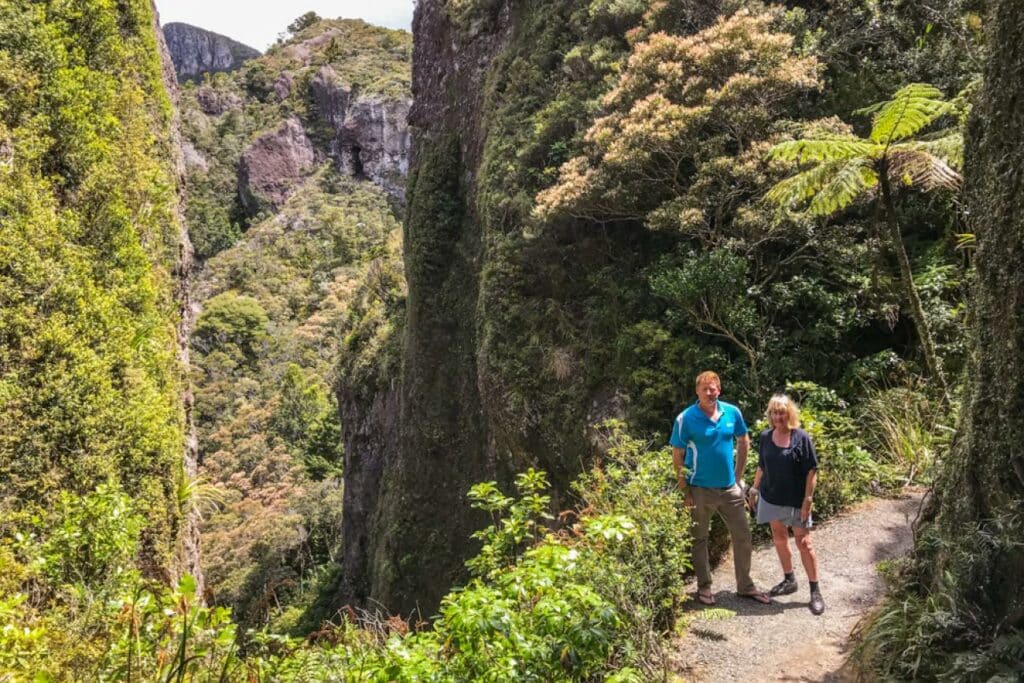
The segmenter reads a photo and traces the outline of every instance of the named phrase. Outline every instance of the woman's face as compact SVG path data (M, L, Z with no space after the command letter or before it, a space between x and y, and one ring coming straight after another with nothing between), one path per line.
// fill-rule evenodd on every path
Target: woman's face
M788 429L789 418L789 414L787 409L779 407L775 407L770 412L771 425L775 428Z

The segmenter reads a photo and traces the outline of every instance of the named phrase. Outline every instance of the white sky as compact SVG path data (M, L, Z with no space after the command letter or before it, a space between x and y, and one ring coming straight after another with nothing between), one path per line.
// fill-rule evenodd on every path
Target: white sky
M360 18L374 25L410 30L415 0L299 0L288 2L277 0L170 0L155 0L161 23L184 22L225 35L262 51L272 44L294 19L308 11L313 11L325 18Z

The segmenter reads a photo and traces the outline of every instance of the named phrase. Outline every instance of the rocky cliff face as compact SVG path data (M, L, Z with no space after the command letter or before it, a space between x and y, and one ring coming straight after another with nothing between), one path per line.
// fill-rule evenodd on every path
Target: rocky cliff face
M190 339L195 321L195 311L191 299L193 259L194 253L182 208L186 169L185 148L181 139L178 112L178 90L173 59L158 24L158 16L154 5L154 21L153 30L156 37L163 71L164 86L174 106L174 114L170 129L175 177L179 194L175 207L178 218L178 252L174 273L176 280L175 296L179 305L179 317L177 323L178 358L182 369L183 382L182 403L185 415L185 441L183 451L184 470L188 477L196 479L198 470L198 447L193 416L194 398L190 380ZM176 554L177 574L186 573L195 577L198 595L203 595L205 584L201 564L200 529L200 511L196 509L189 513L183 521Z
M375 95L360 95L344 84L330 65L323 65L310 82L310 95L318 118L334 132L329 144L329 153L340 169L354 176L369 178L399 200L404 200L405 178L408 172L409 132L407 122L412 98Z
M480 164L484 138L480 117L487 66L503 44L509 11L503 6L495 9L495 22L468 40L458 34L447 16L443 0L421 0L414 17L413 103L409 119L413 129L413 156L407 192L408 210L404 234L406 273L409 288L400 405L400 437L383 444L390 452L373 463L384 470L375 476L346 467L345 506L345 572L356 592L349 599L373 598L390 609L407 613L419 608L429 613L462 572L462 561L470 550L469 536L484 520L468 507L465 496L470 484L483 480L505 477L508 467L489 445L478 383L476 360L476 311L481 249L481 228L474 214L472 181ZM340 91L321 87L324 103L345 98ZM344 120L337 140L344 140Z
M205 73L232 71L238 68L247 60L260 56L259 51L225 36L187 24L175 22L163 26L163 33L179 80L193 79Z
M290 117L274 130L259 137L243 153L238 173L239 183L239 195L242 205L249 214L254 214L265 208L278 210L310 170L314 162L314 152L313 147L300 121Z

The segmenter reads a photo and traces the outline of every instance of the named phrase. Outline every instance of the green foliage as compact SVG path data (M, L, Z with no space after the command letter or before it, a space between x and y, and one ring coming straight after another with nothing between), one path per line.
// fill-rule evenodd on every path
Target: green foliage
M315 12L309 11L298 17L287 27L289 32L293 34L297 34L307 28L320 21L321 17Z
M113 485L99 485L93 494L81 497L62 490L58 501L57 522L50 530L41 550L44 576L55 586L67 584L96 585L130 569L135 555L144 521L133 509L130 498Z
M911 386L905 386L876 391L868 395L859 408L861 415L860 421L867 427L865 434L877 459L886 462L904 478L906 484L931 481L931 469L939 455L948 451L953 430L950 425L955 421L941 407L924 392Z
M681 505L669 453L665 449L654 450L642 441L630 436L621 422L609 421L600 426L602 438L608 447L602 459L573 484L588 515L581 520L586 545L595 546L595 552L583 556L591 585L616 606L622 616L631 660L649 673L665 668L664 634L672 629L683 600L683 576L691 567L689 534L681 532L689 527L688 513Z
M533 544L538 540L544 521L554 519L547 511L550 503L550 497L541 493L549 486L544 474L531 469L517 475L515 483L519 498L514 500L503 495L494 482L486 482L473 485L468 495L473 507L489 513L492 517L492 525L473 534L473 538L481 540L483 544L478 555L467 561L467 566L475 576L493 578L520 556L525 544Z
M193 344L201 351L210 351L231 344L240 351L243 359L252 361L260 351L259 345L267 336L267 330L269 319L264 309L256 299L229 290L216 296L207 301L202 312L197 321L193 336Z
M896 92L891 100L878 103L854 112L855 115L872 114L872 126L869 138L875 143L888 146L896 142L912 137L941 117L953 111L951 103L944 100L942 91L929 84L913 83L905 86Z
M176 362L174 270L178 239L174 177L171 167L170 105L164 90L150 4L136 1L31 2L17 1L0 3L0 145L8 145L9 156L0 165L0 440L0 503L14 511L42 511L57 505L62 491L80 495L110 481L142 500L146 525L142 558L153 570L167 566L179 519L172 498L184 445L179 369Z

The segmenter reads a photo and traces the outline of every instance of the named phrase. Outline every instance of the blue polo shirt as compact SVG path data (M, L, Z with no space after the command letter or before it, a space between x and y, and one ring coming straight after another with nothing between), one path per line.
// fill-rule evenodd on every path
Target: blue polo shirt
M727 488L735 484L734 440L749 432L739 408L722 401L717 401L719 416L717 423L706 416L696 402L679 414L675 420L669 442L671 446L685 449L684 465L689 472L688 481L690 485L713 488Z

